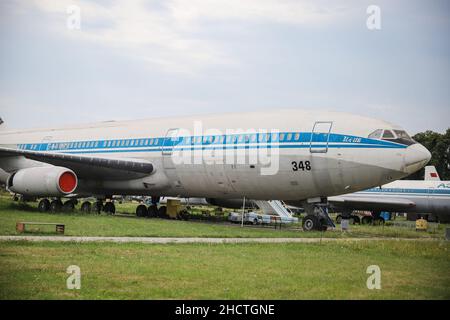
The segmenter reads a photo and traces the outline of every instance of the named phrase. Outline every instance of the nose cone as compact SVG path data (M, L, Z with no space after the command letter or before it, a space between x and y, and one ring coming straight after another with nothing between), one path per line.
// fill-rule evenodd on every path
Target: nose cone
M421 169L428 163L431 158L431 154L422 144L417 143L407 147L405 155L405 172L411 174Z

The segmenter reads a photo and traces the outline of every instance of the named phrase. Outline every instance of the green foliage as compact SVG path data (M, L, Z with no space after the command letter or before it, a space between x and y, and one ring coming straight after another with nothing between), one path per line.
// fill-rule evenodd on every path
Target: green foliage
M434 165L436 168L442 180L450 180L450 128L443 134L438 133L429 130L424 132L419 133L413 136L413 139L425 146L431 153L432 155L429 165ZM424 170L422 170L410 176L409 175L408 179L423 179L424 175Z

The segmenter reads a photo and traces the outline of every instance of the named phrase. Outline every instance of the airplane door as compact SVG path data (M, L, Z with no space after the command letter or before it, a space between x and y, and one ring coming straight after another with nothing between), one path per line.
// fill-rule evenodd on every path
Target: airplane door
M311 135L310 146L310 153L326 153L328 150L328 146L332 125L332 121L317 121L314 125Z
M178 133L179 129L177 128L173 128L168 130L165 137L162 145L161 148L162 155L163 165L165 169L175 169L174 163L172 158L173 150L173 149L175 145L178 140Z

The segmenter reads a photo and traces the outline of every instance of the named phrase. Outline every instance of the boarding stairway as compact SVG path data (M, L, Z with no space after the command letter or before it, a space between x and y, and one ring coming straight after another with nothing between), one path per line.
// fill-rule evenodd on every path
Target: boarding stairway
M269 215L277 215L281 217L292 218L293 215L291 211L287 209L281 201L275 200L263 201L265 200L255 200L253 201L256 205L264 214Z

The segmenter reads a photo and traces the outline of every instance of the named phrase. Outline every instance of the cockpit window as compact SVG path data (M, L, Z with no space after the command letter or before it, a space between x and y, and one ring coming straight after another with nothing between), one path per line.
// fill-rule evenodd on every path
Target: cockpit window
M414 140L405 132L407 131L401 130L394 130L394 131L396 134L398 138L403 139L408 139L412 141Z
M376 130L370 134L369 134L368 138L375 139L380 139L382 135L383 131L382 129L378 129Z
M383 137L383 139L395 139L395 137L393 133L391 132L393 131L388 130L384 130Z
M414 144L417 142L409 136L406 131L402 130L394 130L394 131L397 136L396 142L397 142L408 145Z
M379 139L397 143L409 146L416 143L404 130L398 130L382 129L378 129L368 135L368 138L375 139Z

